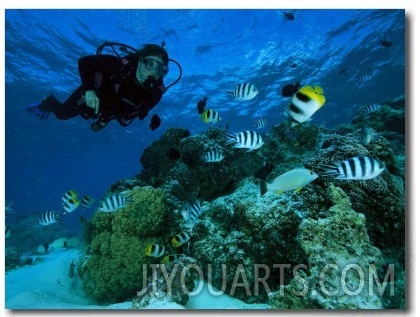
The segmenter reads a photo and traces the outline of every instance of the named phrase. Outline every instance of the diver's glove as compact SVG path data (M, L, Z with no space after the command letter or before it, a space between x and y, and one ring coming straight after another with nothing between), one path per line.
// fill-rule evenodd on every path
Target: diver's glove
M108 122L102 121L97 121L91 124L91 129L96 132L97 132L104 128L108 125Z

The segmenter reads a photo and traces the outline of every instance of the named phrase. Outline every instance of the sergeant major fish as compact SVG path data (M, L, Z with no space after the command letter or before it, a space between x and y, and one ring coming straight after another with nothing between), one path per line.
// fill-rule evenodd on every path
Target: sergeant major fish
M235 86L234 91L228 91L228 95L229 94L233 96L238 100L243 100L245 101L250 100L256 97L259 92L259 91L255 85L251 83L245 82Z
M130 202L129 198L122 194L114 194L108 196L100 202L99 206L99 210L102 212L113 212L125 207L126 206L128 202Z
M259 148L265 143L264 137L256 132L254 131L244 131L235 134L225 133L227 140L226 145L234 144L235 149L236 148L247 148L248 152Z
M293 127L304 122L308 121L316 111L317 111L325 104L326 100L322 87L318 86L304 86L293 95L289 104L286 114L291 118L292 122L291 126Z
M198 200L193 203L186 203L183 207L181 212L184 219L186 221L192 220L194 223L202 213L203 212L201 206L200 202Z
M56 223L61 219L60 211L45 211L41 213L38 218L33 221L35 222L31 223L35 226L47 226L51 224Z
M202 155L202 160L203 158L204 162L210 162L208 163L215 162L219 162L223 160L224 158L224 156L222 152L218 150L211 150L213 151L206 152L206 153Z
M385 165L381 162L369 156L356 156L342 161L337 163L333 166L321 164L319 167L321 169L320 176L336 176L335 179L350 180L367 180L376 177L382 173L385 169Z

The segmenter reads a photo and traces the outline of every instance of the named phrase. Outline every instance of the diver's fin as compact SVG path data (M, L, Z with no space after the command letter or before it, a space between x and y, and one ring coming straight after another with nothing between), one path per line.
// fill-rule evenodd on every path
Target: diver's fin
M35 115L39 117L40 119L45 120L49 117L50 111L44 110L41 109L41 103L33 103L35 104L31 104L26 107L26 110Z

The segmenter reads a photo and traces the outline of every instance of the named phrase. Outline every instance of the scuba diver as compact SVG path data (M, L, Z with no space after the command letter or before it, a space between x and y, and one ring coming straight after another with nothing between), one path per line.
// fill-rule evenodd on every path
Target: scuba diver
M115 120L122 126L126 127L136 118L143 120L148 114L150 110L156 106L167 89L177 83L182 75L182 68L178 62L169 58L163 42L161 46L154 44L146 44L141 49L137 50L130 46L115 42L106 42L97 49L96 55L84 56L78 60L78 67L81 80L81 84L70 96L67 100L61 104L52 93L41 102L27 106L27 110L42 119L47 119L51 111L58 119L66 120L79 115L85 119L97 119L91 125L92 130L98 131L107 126L110 121ZM169 70L168 66L169 60L179 67L179 76L173 83L165 87L163 81ZM160 118L154 114L149 126L152 131L158 128L160 124ZM127 55L121 57L118 52L117 47ZM112 54L103 54L104 49L111 50Z

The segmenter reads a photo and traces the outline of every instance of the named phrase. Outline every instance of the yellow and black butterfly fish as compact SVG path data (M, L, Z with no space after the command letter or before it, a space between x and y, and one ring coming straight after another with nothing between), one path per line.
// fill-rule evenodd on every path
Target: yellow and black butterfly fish
M292 97L289 105L287 111L289 117L291 118L292 122L291 126L293 127L306 121L310 120L311 116L317 111L325 104L326 100L322 87L318 86L304 86L295 93Z

